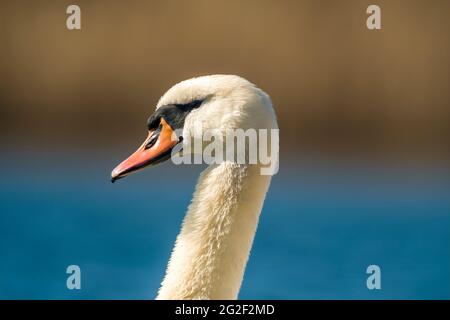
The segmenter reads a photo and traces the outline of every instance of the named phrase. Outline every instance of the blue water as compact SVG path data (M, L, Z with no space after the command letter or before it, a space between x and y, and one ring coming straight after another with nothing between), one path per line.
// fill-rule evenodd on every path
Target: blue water
M310 163L282 164L279 174L275 176L266 200L240 295L244 299L450 299L450 179L446 173L424 167L403 171L398 168L374 169L370 166L322 167ZM109 172L121 155L98 154L94 157L80 158L75 150L56 154L16 154L12 157L4 157L1 163L3 170L0 185L0 299L150 299L154 297L164 274L167 261L201 167L182 168L168 163L144 171L113 184L109 183ZM66 267L73 264L80 265L82 274L82 290L66 289ZM373 263L381 267L381 290L368 290L366 286L366 268Z

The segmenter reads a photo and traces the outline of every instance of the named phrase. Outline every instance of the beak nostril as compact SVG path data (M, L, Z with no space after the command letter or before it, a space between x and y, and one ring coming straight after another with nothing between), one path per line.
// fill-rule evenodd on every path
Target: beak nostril
M146 145L145 145L144 149L148 149L150 148L156 143L157 139L157 135L153 134Z
M161 131L161 124L153 133L149 139L147 143L144 148L144 149L148 149L152 147L156 142L158 139L159 135Z

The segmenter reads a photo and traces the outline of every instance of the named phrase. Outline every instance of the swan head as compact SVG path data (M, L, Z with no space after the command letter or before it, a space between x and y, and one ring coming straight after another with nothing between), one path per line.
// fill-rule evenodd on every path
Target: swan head
M138 150L114 169L111 174L112 182L147 166L156 164L171 158L175 150L183 150L183 153L194 153L194 149L187 146L187 142L192 143L193 139L200 139L205 132L214 132L215 137L219 136L224 137L229 130L242 129L264 129L269 130L278 128L275 115L270 98L267 94L250 82L238 76L232 75L212 75L199 77L183 81L173 86L162 96L157 104L155 112L147 120L148 136ZM205 148L205 144L201 142L201 151Z

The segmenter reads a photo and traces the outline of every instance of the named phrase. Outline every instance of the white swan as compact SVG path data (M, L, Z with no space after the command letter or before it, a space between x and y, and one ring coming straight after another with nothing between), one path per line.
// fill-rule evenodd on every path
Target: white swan
M157 299L236 299L242 282L245 267L248 259L263 203L271 179L271 175L261 175L259 164L239 164L230 160L219 164L211 165L201 174L194 194L175 244ZM182 137L189 137L198 127L198 123L203 124L203 130L214 129L224 132L228 129L242 128L269 129L278 129L277 123L270 99L264 92L243 78L231 75L214 75L190 79L179 83L174 86L161 97L154 113L148 120L149 136L137 151L113 170L112 181L144 167L170 158L170 152L181 139L169 139L175 129L182 129Z

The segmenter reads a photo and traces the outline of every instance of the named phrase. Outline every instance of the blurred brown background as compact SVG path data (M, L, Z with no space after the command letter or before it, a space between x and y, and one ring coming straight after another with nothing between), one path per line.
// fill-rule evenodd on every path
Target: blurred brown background
M238 74L257 84L271 95L278 114L281 131L281 150L285 153L309 152L367 154L383 157L400 156L410 159L441 159L448 156L450 141L450 43L450 1L277 1L273 0L237 1L40 1L1 1L0 6L0 130L2 143L50 149L60 145L96 146L99 150L120 143L136 146L144 136L146 119L151 114L158 99L169 87L177 82L194 76L217 73ZM382 11L382 30L372 32L366 28L366 9L369 4L378 4ZM66 7L76 3L81 7L82 31L66 30Z

